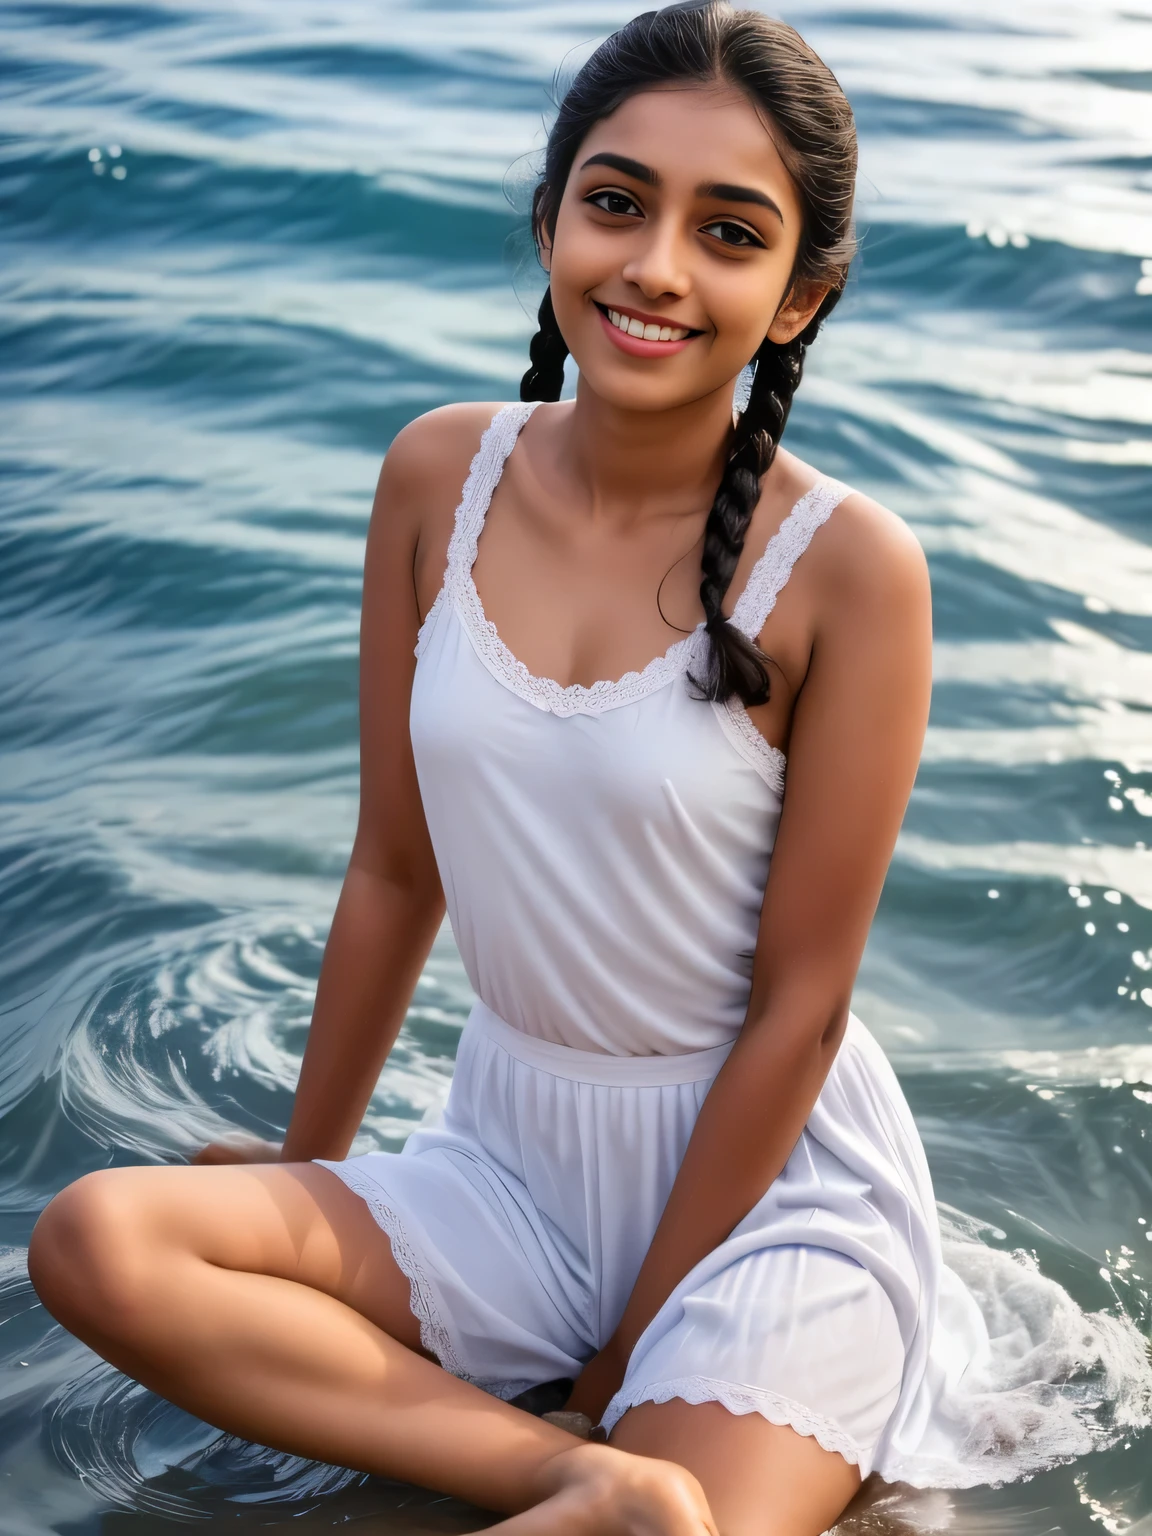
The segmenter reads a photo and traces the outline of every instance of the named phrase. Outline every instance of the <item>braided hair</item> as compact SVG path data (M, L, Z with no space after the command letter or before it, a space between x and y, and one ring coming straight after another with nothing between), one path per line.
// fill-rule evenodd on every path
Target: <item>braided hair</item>
M857 153L852 112L833 74L791 27L756 12L735 10L724 0L684 0L639 16L607 39L580 70L564 97L548 140L543 174L533 197L532 223L537 242L554 234L557 211L576 153L591 128L639 91L674 81L736 85L771 121L775 144L795 184L803 211L803 226L790 287L809 282L827 286L828 292L808 326L788 344L765 340L756 353L750 397L733 430L723 474L704 528L700 593L709 645L703 676L692 679L704 698L722 701L734 695L751 706L769 698L767 659L756 644L726 619L722 609L760 493L761 481L774 459L802 374L806 352L843 290L855 247L852 219ZM520 392L523 400L559 400L568 348L557 323L549 290L544 294Z
M550 287L545 292L538 311L538 329L531 341L529 350L530 364L521 381L520 396L523 401L557 401L560 397L564 380L564 365L569 350L558 327L553 307Z

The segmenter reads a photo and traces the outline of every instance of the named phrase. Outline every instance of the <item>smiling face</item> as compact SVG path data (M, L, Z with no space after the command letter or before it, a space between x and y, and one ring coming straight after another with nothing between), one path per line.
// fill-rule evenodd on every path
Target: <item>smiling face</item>
M789 297L789 285L803 227L798 193L761 115L744 94L724 84L663 86L635 94L592 128L578 150L558 209L553 237L542 246L558 324L588 387L609 403L631 410L666 410L726 389L766 338L786 342L804 328L828 290L810 283Z

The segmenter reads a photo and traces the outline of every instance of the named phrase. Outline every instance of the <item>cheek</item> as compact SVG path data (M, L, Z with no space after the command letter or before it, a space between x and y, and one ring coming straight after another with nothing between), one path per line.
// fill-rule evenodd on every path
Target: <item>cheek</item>
M736 350L756 349L766 334L779 304L781 283L765 269L734 263L710 275L706 296L702 284L701 292L717 330L717 338L721 346L730 346Z
M610 267L612 259L611 242L603 239L603 232L579 215L567 215L563 206L558 216L553 244L551 270L554 280L583 290L602 278L604 271Z
M753 304L739 304L738 296L727 291L708 295L701 294L702 305L714 328L711 349L726 357L746 351L750 342L755 350L757 333L766 328L767 320L761 328L761 310Z

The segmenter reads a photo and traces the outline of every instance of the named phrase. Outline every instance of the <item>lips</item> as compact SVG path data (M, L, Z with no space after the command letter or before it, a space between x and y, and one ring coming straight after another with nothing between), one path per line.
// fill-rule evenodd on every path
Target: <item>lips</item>
M610 338L621 350L633 356L648 357L668 356L680 351L695 337L703 333L693 328L674 325L657 317L619 309L593 300L600 316L601 322Z

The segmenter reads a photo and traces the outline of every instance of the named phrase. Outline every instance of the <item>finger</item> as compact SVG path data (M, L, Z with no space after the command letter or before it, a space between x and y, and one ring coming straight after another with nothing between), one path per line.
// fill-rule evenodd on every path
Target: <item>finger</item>
M236 1149L212 1144L201 1149L193 1154L189 1159L190 1164L204 1166L215 1166L239 1162L243 1159Z
M595 1432L591 1420L584 1412L565 1410L552 1411L541 1415L544 1420L566 1430L581 1439L587 1439Z
M189 1160L193 1165L212 1166L279 1161L280 1147L276 1144L253 1138L243 1140L210 1143L192 1155Z

